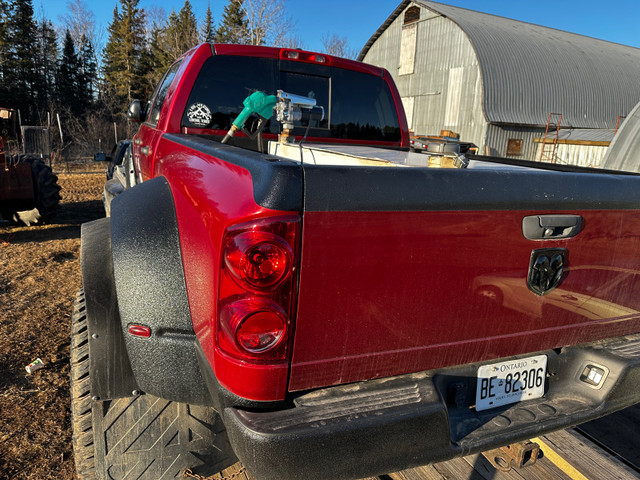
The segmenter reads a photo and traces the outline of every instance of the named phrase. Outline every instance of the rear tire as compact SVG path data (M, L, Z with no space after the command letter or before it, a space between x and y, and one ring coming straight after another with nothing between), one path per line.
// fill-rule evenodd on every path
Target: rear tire
M155 480L169 478L182 478L183 471L187 468L199 475L212 475L231 465L237 461L230 447L224 427L218 414L212 408L168 401L151 395L141 395L104 401L92 400L90 378L89 335L84 290L77 292L73 310L71 333L71 416L73 431L73 446L78 480L121 479Z
M78 478L87 480L96 478L95 469L94 444L92 422L92 401L90 396L89 359L88 332L84 291L80 290L76 295L72 314L71 335L71 377L70 381L71 389L71 416L73 433L72 440L75 461Z

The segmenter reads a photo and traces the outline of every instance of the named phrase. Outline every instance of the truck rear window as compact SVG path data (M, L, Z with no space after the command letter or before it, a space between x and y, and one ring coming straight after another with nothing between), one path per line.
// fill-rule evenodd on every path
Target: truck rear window
M383 78L359 72L318 65L252 57L219 55L208 58L199 74L189 98L182 120L182 126L227 131L243 107L242 101L252 93L258 90L274 95L280 89L287 92L315 98L318 105L325 107L325 120L312 126L309 136L357 140L367 140L400 141L401 134L394 101ZM280 127L274 116L266 126L265 132L279 133ZM293 132L298 135L303 135L307 125L299 125Z

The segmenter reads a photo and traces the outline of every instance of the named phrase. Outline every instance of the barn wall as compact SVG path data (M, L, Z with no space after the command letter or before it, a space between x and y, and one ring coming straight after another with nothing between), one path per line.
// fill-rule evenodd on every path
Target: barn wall
M484 143L489 149L490 155L526 160L537 160L536 153L536 145L533 140L544 135L545 129L543 128L514 126L510 127L506 126L488 125ZM522 148L520 154L516 155L507 155L507 149L510 139L517 140L522 140ZM485 150L481 148L479 153L484 154Z
M589 167L600 167L608 147L602 146L582 145L558 144L556 150L557 163ZM536 146L537 158L539 157L542 144L538 143Z
M442 129L458 132L462 140L474 142L483 149L486 123L482 110L482 81L475 52L465 33L452 21L422 7L419 21L403 26L404 13L399 15L374 43L364 57L365 62L384 67L391 73L399 89L412 130L417 134L438 135Z

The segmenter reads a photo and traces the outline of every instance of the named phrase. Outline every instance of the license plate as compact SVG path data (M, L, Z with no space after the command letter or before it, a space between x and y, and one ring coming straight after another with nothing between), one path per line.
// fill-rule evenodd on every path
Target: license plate
M477 377L476 411L480 411L525 400L542 397L544 393L547 358L545 354L537 356L508 361L479 367Z

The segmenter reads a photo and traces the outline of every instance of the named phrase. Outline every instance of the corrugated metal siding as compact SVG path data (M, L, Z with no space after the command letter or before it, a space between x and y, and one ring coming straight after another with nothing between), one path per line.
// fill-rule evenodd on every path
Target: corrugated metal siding
M480 147L479 154L485 154L485 146L489 148L489 155L505 157L526 160L537 160L536 153L536 146L534 139L544 136L545 131L543 128L527 127L505 127L494 125L488 125L486 134L486 138L482 144L477 144ZM507 156L507 147L509 139L519 139L523 140L521 154L519 155L511 155Z
M596 168L601 166L602 161L607 151L608 147L602 146L592 146L565 144L558 144L556 148L555 157L557 159L555 163L588 167ZM536 144L536 159L539 159L542 143Z
M414 74L399 75L399 60L401 56L401 45L403 16L401 12L380 34L371 45L362 61L386 68L392 75L407 106L413 104L412 121L409 126L417 134L438 135L443 128L458 132L461 139L479 144L484 141L486 123L482 110L482 83L477 58L468 38L460 28L449 20L427 9L422 8L421 17L417 24L417 47Z
M574 141L606 142L610 142L614 139L615 129L577 129L563 130L562 128L558 134L558 140L565 140L569 142ZM556 133L551 131L547 134L547 138L554 138Z
M417 0L413 4L420 5L449 18L467 35L476 51L483 79L484 114L489 122L507 124L546 125L549 112L563 113L562 125L577 128L614 128L618 117L629 113L640 98L640 49L630 47L527 23L437 3ZM405 0L366 45L360 56L369 62L369 54L390 29L403 17L402 12L410 3ZM425 37L419 34L418 49L431 50L431 44L440 41L439 36ZM455 48L448 52L444 45L437 55L456 55ZM436 68L441 64L437 58L432 67ZM391 55L398 55L398 48L391 51Z

